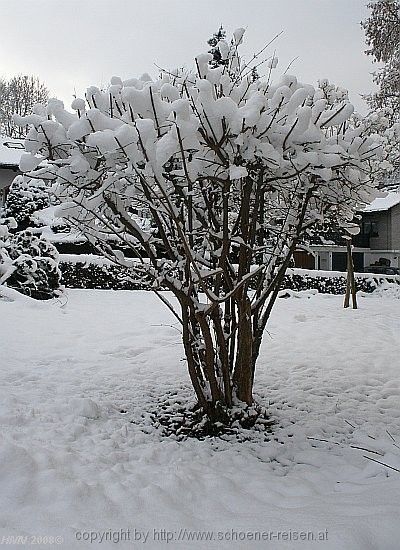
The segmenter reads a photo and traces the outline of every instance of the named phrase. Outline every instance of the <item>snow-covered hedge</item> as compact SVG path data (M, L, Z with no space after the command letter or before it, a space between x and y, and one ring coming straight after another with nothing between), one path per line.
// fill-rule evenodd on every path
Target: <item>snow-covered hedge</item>
M299 270L293 269L287 271L281 288L299 291L314 289L321 293L328 294L344 294L346 289L346 273L332 272L318 272L320 271L308 272L305 270ZM384 281L389 280L400 283L399 279L395 277L367 274L369 275L360 274L356 274L356 287L358 291L370 293L377 289Z
M134 279L135 275L130 273L129 269L113 264L105 259L100 257L85 255L60 255L61 260L59 265L62 276L62 283L67 287L73 288L92 289L135 290L145 290L150 287Z
M135 281L135 276L130 273L128 268L124 268L113 264L109 261L99 257L87 255L60 255L60 268L62 275L62 282L66 287L77 288L127 290L145 290L150 288L143 282ZM338 272L310 271L298 269L289 269L282 284L282 289L289 289L297 291L315 289L322 293L333 294L344 294L346 286L346 274ZM357 290L370 293L387 280L400 283L399 277L367 274L356 274Z

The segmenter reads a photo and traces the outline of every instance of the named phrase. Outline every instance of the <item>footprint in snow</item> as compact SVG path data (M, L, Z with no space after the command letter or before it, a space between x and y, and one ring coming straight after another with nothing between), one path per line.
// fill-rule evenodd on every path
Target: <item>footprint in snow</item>
M110 355L116 357L120 357L127 358L136 357L152 349L151 347L143 347L125 346L121 346L111 350L107 350L100 352L105 355Z
M294 316L294 319L299 322L303 322L307 321L307 319L306 315L302 314L298 314Z

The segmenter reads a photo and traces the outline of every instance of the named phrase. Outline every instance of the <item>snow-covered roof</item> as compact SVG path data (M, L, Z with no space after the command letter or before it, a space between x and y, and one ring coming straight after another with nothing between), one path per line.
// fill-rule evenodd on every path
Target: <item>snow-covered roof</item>
M371 203L365 207L364 212L370 212L385 211L400 203L400 192L389 192L385 197L381 198L377 198Z
M0 139L0 166L19 166L20 159L22 155L25 151L24 144L24 140L20 139L9 138L3 135Z

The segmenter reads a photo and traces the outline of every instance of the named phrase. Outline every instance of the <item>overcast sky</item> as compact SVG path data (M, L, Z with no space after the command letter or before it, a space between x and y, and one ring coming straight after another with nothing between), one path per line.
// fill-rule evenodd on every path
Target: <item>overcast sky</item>
M247 59L279 32L284 32L269 50L272 55L274 48L280 61L276 73L283 72L293 58L298 57L289 72L296 75L301 81L313 84L320 78L327 78L332 82L349 89L351 99L359 111L365 112L366 108L359 95L373 90L370 72L374 70L371 60L363 52L365 48L364 35L359 23L367 16L366 0L81 0L0 0L0 76L7 77L20 73L37 75L46 83L52 95L64 100L68 107L75 91L78 96L83 96L87 86L106 84L113 75L127 78L141 75L144 71L157 76L155 63L167 69L185 65L192 67L194 55L207 50L206 41L222 23L229 33L239 27L246 27L246 43L243 50Z

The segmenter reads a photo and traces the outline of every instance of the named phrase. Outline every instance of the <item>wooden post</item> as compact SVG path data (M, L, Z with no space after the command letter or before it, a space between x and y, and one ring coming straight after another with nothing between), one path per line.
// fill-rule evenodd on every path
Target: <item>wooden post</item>
M348 238L346 247L347 249L347 271L346 290L344 304L344 308L348 308L350 303L350 292L352 296L352 303L353 309L357 309L356 284L355 282L354 267L352 252L352 247L351 240Z

